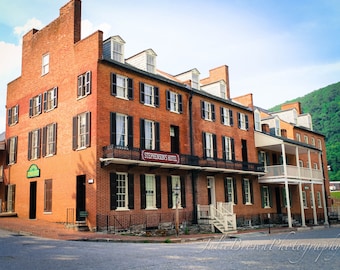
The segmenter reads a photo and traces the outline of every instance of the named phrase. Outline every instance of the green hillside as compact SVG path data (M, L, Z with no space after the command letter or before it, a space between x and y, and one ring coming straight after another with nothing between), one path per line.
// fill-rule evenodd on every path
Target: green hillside
M312 117L314 130L325 135L326 141L327 160L332 169L329 173L330 180L333 181L340 180L340 82L336 83L314 91L304 96L285 102L288 103L296 101L300 102L304 113L310 113ZM281 105L278 105L268 110L272 111L276 111L280 110Z

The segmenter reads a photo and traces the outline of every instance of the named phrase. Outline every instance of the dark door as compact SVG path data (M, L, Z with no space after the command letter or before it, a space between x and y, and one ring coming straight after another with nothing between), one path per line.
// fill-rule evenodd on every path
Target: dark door
M279 187L275 187L275 194L276 200L277 210L277 214L282 214L281 208L281 204L280 195L281 194L280 189Z
M247 141L242 139L241 141L242 147L242 157L243 165L243 169L247 169L248 167L248 161L247 146Z
M36 201L37 193L37 183L36 181L34 182L30 182L30 195L29 212L29 218L31 219L35 219L36 217Z
M179 155L179 127L177 126L170 126L170 130L171 144L171 152L174 153L178 153Z
M85 217L81 217L80 214L81 211L85 211L86 209L85 203L86 189L85 182L86 176L84 175L79 175L81 176L77 176L76 198L76 219L77 221L81 221L85 220Z

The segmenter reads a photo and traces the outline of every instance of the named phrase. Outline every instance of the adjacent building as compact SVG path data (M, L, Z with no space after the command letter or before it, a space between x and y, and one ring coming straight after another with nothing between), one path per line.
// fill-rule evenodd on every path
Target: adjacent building
M6 201L6 211L15 212L21 217L71 223L84 221L91 230L125 230L140 226L144 228L156 227L174 222L176 207L181 224L201 223L223 232L242 226L262 224L272 215L275 221L293 226L295 221L306 226L306 220L312 219L314 223L327 222L326 199L328 187L325 155L324 136L313 131L310 116L303 115L300 108L283 108L282 112L270 113L253 106L252 95L235 98L230 97L228 66L221 66L210 70L208 78L200 78L200 72L195 68L175 76L157 69L157 55L151 48L127 58L124 53L125 41L118 34L103 41L103 33L98 31L81 40L81 0L72 0L61 8L59 17L41 30L32 30L23 37L22 66L21 76L8 84L7 101L6 151L8 156L0 188L2 201Z

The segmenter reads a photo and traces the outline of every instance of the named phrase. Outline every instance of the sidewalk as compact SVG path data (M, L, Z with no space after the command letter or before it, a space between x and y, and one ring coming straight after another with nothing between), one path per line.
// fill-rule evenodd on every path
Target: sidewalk
M42 220L33 220L16 217L0 217L0 228L14 233L20 235L30 235L45 238L69 241L94 241L117 242L149 243L163 243L167 242L174 243L179 243L195 241L206 241L210 239L217 239L221 238L222 234L215 233L205 234L191 234L187 235L181 234L177 237L175 235L167 236L137 236L117 234L111 234L99 232L79 231L70 228L66 228L64 224L50 222ZM250 233L257 233L268 234L268 228L266 229L261 229L253 230L249 229L240 231L236 233L230 234L230 237L237 237L243 234ZM282 228L271 228L271 233L278 233L296 230L296 228L290 228L284 227Z

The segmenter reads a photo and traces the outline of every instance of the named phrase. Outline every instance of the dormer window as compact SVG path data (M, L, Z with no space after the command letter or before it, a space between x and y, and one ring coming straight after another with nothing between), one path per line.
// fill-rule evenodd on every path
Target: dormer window
M108 39L104 41L103 46L103 57L106 58L117 61L121 63L124 63L124 46L125 42L121 37L117 35L118 36L113 36Z
M199 89L199 74L195 73L193 73L192 76L192 80L191 84L192 88L197 89Z
M151 73L155 73L156 67L156 63L155 65L156 60L154 55L148 54L147 55L147 71Z
M117 42L113 42L112 47L112 59L119 62L123 62L123 44Z

